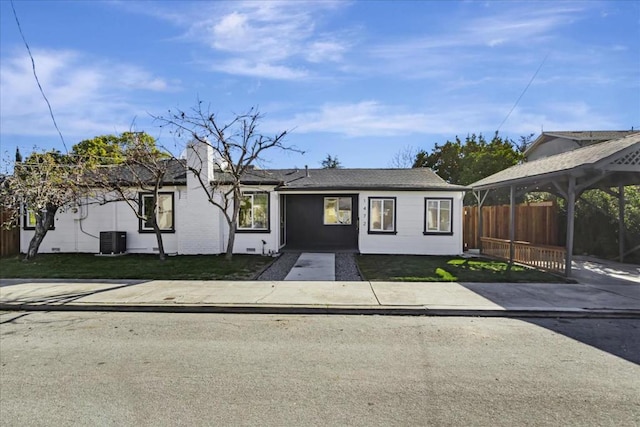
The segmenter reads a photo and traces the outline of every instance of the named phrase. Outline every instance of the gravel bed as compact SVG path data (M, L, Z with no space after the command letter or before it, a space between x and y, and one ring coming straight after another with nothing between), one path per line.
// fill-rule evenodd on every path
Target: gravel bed
M300 255L300 252L287 252L282 254L255 280L266 281L280 281L284 280L286 276L292 268Z
M355 254L351 253L335 253L335 267L336 281L359 281L363 280L359 274L355 257Z

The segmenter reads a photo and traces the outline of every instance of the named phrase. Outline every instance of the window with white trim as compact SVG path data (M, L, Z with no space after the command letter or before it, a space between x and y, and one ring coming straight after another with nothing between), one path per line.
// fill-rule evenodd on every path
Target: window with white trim
M445 199L425 198L425 234L452 234L452 202L454 200L449 198Z
M369 233L396 233L396 198L373 198L369 198Z
M156 222L161 232L171 232L175 231L174 212L174 193L159 193L157 201L157 209ZM153 194L147 193L142 193L140 196L140 203L141 215L144 219L139 220L139 232L154 232L150 218L153 213Z
M324 197L324 225L351 225L352 221L352 197Z
M250 194L243 194L240 204L240 208L238 224L238 230L259 230L265 231L269 229L269 197L268 193L252 193Z

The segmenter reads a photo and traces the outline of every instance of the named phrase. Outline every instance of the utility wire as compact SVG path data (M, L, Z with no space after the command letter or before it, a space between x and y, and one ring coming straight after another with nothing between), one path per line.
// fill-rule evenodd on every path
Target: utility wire
M47 105L54 125L60 137L65 150L68 154L68 149L65 142L64 138L59 128L55 119L53 111L50 103L44 92L36 72L35 62L29 46L24 35L15 9L13 0L11 0L11 6L20 34L28 52L31 61L33 73L39 89Z
M546 61L550 53L548 52L533 75L528 83L514 104L511 109L503 120L498 127L496 132L498 132L502 126L507 120L518 104L536 77L538 73Z

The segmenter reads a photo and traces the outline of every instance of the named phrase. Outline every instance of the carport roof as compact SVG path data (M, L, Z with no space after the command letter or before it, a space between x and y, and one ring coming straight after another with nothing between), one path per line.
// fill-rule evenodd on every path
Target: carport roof
M624 137L585 147L513 166L469 185L474 190L483 190L513 185L530 186L540 184L548 187L555 181L561 181L573 177L581 181L583 189L592 188L590 183L599 184L597 187L640 184L640 131Z

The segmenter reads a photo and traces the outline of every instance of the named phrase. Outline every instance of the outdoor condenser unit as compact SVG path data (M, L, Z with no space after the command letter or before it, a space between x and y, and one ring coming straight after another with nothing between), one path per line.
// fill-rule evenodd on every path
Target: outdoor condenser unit
M118 254L126 252L126 232L122 231L107 231L103 232L100 232L100 254Z

